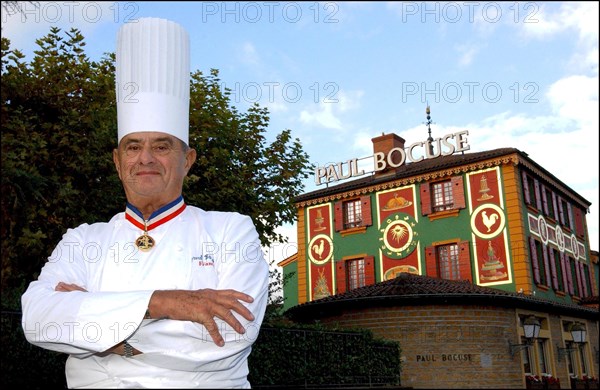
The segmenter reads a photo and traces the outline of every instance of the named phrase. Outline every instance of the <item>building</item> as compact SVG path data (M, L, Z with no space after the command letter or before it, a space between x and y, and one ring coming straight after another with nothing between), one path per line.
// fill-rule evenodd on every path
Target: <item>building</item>
M316 169L316 183L349 179L297 197L298 253L279 263L289 280L283 290L288 314L299 321L313 321L371 328L377 336L400 340L403 351L402 385L417 388L442 388L525 387L527 375L551 375L560 379L562 388L570 388L570 377L598 376L598 255L590 250L586 216L590 203L517 148L504 148L469 154L467 131L406 145L405 139L395 134L386 134L373 138L374 171L369 174L358 170L357 159ZM525 325L533 319L542 329L536 338L525 338ZM570 330L582 328L586 331L586 339L576 344Z

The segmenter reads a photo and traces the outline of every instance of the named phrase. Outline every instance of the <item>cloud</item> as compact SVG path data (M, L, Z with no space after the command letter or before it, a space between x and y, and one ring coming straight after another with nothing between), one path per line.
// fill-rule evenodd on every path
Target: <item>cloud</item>
M466 67L470 65L473 61L476 55L480 48L475 45L464 44L466 45L460 45L456 47L456 49L460 55L458 61L458 65L461 67Z
M35 40L48 34L51 27L57 27L65 31L75 28L81 31L84 36L88 37L97 29L104 25L111 23L117 24L129 21L137 17L138 5L134 2L123 3L113 2L20 2L23 11L12 14L2 11L2 35L11 40L11 47L18 48L32 48Z
M360 101L365 92L361 90L347 92L342 91L329 97L331 102L320 104L316 109L305 109L300 112L300 121L305 124L310 125L318 125L327 129L343 130L342 120L340 118L340 114L360 108Z
M598 74L599 7L599 2L579 2L575 3L562 3L558 11L553 12L549 10L550 5L543 3L532 17L531 23L526 21L520 24L524 36L531 39L547 39L561 33L572 31L576 33L578 38L574 53L569 62L570 69L577 71L591 72Z
M242 47L241 54L241 61L246 64L253 65L260 65L260 57L254 45L249 42L245 42Z

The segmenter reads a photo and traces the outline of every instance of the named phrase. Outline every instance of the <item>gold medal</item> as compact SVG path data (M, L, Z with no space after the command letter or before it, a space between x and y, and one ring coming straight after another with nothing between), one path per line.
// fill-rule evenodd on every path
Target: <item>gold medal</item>
M143 232L145 233L141 236L137 238L135 243L138 248L142 251L145 252L149 251L155 244L155 240L145 232Z

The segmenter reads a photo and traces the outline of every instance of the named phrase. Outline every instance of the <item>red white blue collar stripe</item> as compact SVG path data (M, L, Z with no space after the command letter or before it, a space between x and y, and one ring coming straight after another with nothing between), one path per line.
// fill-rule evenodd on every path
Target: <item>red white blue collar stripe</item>
M182 196L168 204L153 212L148 220L144 220L143 215L136 207L129 203L126 204L125 218L137 227L145 231L149 231L171 220L183 212L186 207L186 205Z

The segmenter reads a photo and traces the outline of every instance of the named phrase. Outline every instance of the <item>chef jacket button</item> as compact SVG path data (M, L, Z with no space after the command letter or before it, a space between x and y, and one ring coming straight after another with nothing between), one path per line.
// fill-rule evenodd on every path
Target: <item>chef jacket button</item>
M175 248L176 251L179 252L183 251L183 247L181 245L177 245Z

